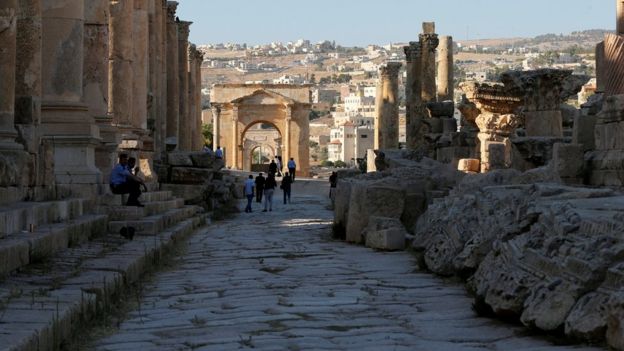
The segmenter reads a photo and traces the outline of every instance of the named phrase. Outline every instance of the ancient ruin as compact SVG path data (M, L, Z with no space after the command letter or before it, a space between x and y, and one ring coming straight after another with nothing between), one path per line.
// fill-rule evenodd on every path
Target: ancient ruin
M249 128L259 123L269 124L279 131L282 139L281 150L277 151L282 160L288 160L293 157L297 163L297 175L305 176L309 175L309 126L310 94L308 85L295 86L291 85L251 84L226 84L224 85L215 85L211 93L211 104L213 112L214 134L214 148L220 147L224 150L224 158L226 166L237 169L251 170L251 164L243 162L250 159L249 154L253 153L253 147L245 148L244 139Z

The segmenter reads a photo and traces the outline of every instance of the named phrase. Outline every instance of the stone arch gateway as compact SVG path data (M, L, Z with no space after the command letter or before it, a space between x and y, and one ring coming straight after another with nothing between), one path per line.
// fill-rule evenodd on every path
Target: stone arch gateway
M225 163L228 167L241 170L245 169L244 144L244 136L249 127L260 122L274 125L282 137L282 148L279 153L285 161L292 157L297 163L297 175L309 176L309 115L311 106L310 101L310 85L262 84L219 84L213 86L211 93L211 103L213 114L213 121L214 147L221 146L224 150Z

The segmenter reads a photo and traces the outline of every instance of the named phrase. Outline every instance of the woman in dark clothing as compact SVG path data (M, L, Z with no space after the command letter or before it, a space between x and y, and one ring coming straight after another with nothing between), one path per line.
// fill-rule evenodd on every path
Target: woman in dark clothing
M286 172L283 177L282 182L280 187L283 191L283 198L284 204L290 203L292 179L288 172Z

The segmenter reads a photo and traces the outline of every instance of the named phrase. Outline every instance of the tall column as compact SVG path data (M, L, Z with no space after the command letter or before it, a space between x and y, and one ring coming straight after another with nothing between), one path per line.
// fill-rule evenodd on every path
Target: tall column
M410 45L403 48L406 55L406 72L407 74L405 86L406 94L406 140L407 148L413 150L417 150L424 140L424 135L421 130L423 125L424 111L422 100L422 72L421 49L419 42L410 42Z
M149 45L148 0L134 0L132 36L133 48L133 61L132 65L133 69L132 125L135 132L139 135L145 135L147 131L147 95L148 95Z
M438 101L442 101L453 100L454 95L453 66L454 65L453 58L453 41L451 36L441 36L438 48L438 63L437 68L438 72L437 89Z
M190 151L191 147L191 132L192 125L189 116L189 109L188 92L189 88L188 73L189 69L188 65L189 47L188 39L191 22L181 21L176 24L178 24L178 55L179 59L178 63L179 85L179 132L178 149L181 151Z
M163 47L163 18L164 14L163 9L163 0L149 0L149 92L150 100L148 103L148 129L153 130L152 134L154 141L154 151L158 156L164 148L164 142L162 130L166 125L163 120L163 96L162 92L163 88L161 76L162 75Z
M375 149L398 149L399 145L399 119L398 104L399 100L398 87L398 75L401 67L401 63L395 62L390 62L380 68L380 79L377 88L376 107L375 130L375 139L374 141Z
M292 112L292 106L287 104L286 109L285 127L283 139L284 139L283 143L285 148L282 160L283 166L289 161L292 156L291 134Z
M99 127L102 143L95 149L95 159L96 165L103 175L102 182L108 184L111 170L116 161L116 152L120 139L117 127L112 124L113 120L108 111L109 73L109 26L110 9L109 0L94 0L85 2L84 55L83 79L84 101L88 106L89 112Z
M5 0L0 5L0 92L0 149L4 150L11 149L15 150L24 149L14 141L18 135L14 125L15 119L15 94L16 72L16 52L17 0Z
M436 49L439 43L438 35L435 32L435 23L431 22L423 22L423 34L419 35L421 45L422 75L422 98L424 103L436 101L436 68L435 59Z
M188 84L187 96L188 102L188 114L189 136L189 143L188 147L190 151L194 151L198 150L196 144L197 140L196 135L198 131L197 128L196 104L197 104L195 91L197 88L197 84L195 72L196 67L196 49L195 45L189 45L188 64L188 70L187 74Z
M211 106L212 113L213 117L213 151L216 151L218 146L220 146L221 141L220 140L221 136L220 131L220 120L221 108L218 106Z
M240 167L238 162L239 156L239 143L243 142L239 138L239 130L238 126L239 118L239 107L235 104L232 109L232 134L230 144L231 151L229 152L232 157L232 163L231 164L233 168L238 169L242 169L241 165Z
M83 101L84 33L84 0L68 0L60 2L55 0L42 0L42 7L42 87L43 91L42 114L42 128L44 136L54 145L54 165L57 188L62 191L67 190L76 196L92 196L98 191L101 174L95 166L94 149L101 141L98 128Z
M161 26L160 45L162 56L160 62L160 70L161 74L159 75L161 88L160 91L160 97L161 101L160 104L161 108L160 113L160 137L161 157L163 156L162 152L166 150L165 141L167 137L167 101L168 97L167 92L167 78L168 80L167 71L167 37L168 9L167 0L157 0L161 6L161 16L160 14Z
M177 145L179 141L178 129L179 121L179 92L178 55L178 27L175 18L178 2L174 1L167 1L167 39L166 43L167 47L167 120L167 129L166 138L168 143Z
M19 0L17 15L17 43L15 95L15 123L19 133L19 137L29 153L37 154L40 145L37 130L41 120L41 51L42 47L41 36L41 0Z
M196 136L194 146L194 150L201 150L204 145L204 140L202 132L203 123L202 118L202 79L201 68L203 61L203 54L198 50L196 53L195 61L196 63L195 67L196 85L195 89L196 99Z
M110 36L109 69L109 112L113 117L114 123L120 126L123 130L127 131L132 128L133 96L133 22L134 0L110 0L110 11L109 32Z
M617 19L616 30L616 34L620 35L624 35L624 0L616 0L617 4Z

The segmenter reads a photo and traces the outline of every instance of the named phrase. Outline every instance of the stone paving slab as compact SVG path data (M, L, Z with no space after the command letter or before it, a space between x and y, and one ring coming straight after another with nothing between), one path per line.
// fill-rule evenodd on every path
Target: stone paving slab
M416 270L414 258L407 252L380 252L332 240L330 234L333 215L327 208L326 198L315 194L326 194L325 189L314 191L315 184L298 180L293 189L293 203L289 205L276 204L273 211L264 213L257 210L211 226L189 239L187 254L179 258L179 265L171 271L163 272L147 287L139 310L130 313L117 332L94 342L93 348L102 351L137 349L150 350L359 350L598 350L590 346L558 346L536 336L530 336L524 328L477 316L471 308L472 300L466 293L464 287ZM298 187L309 195L298 195Z

